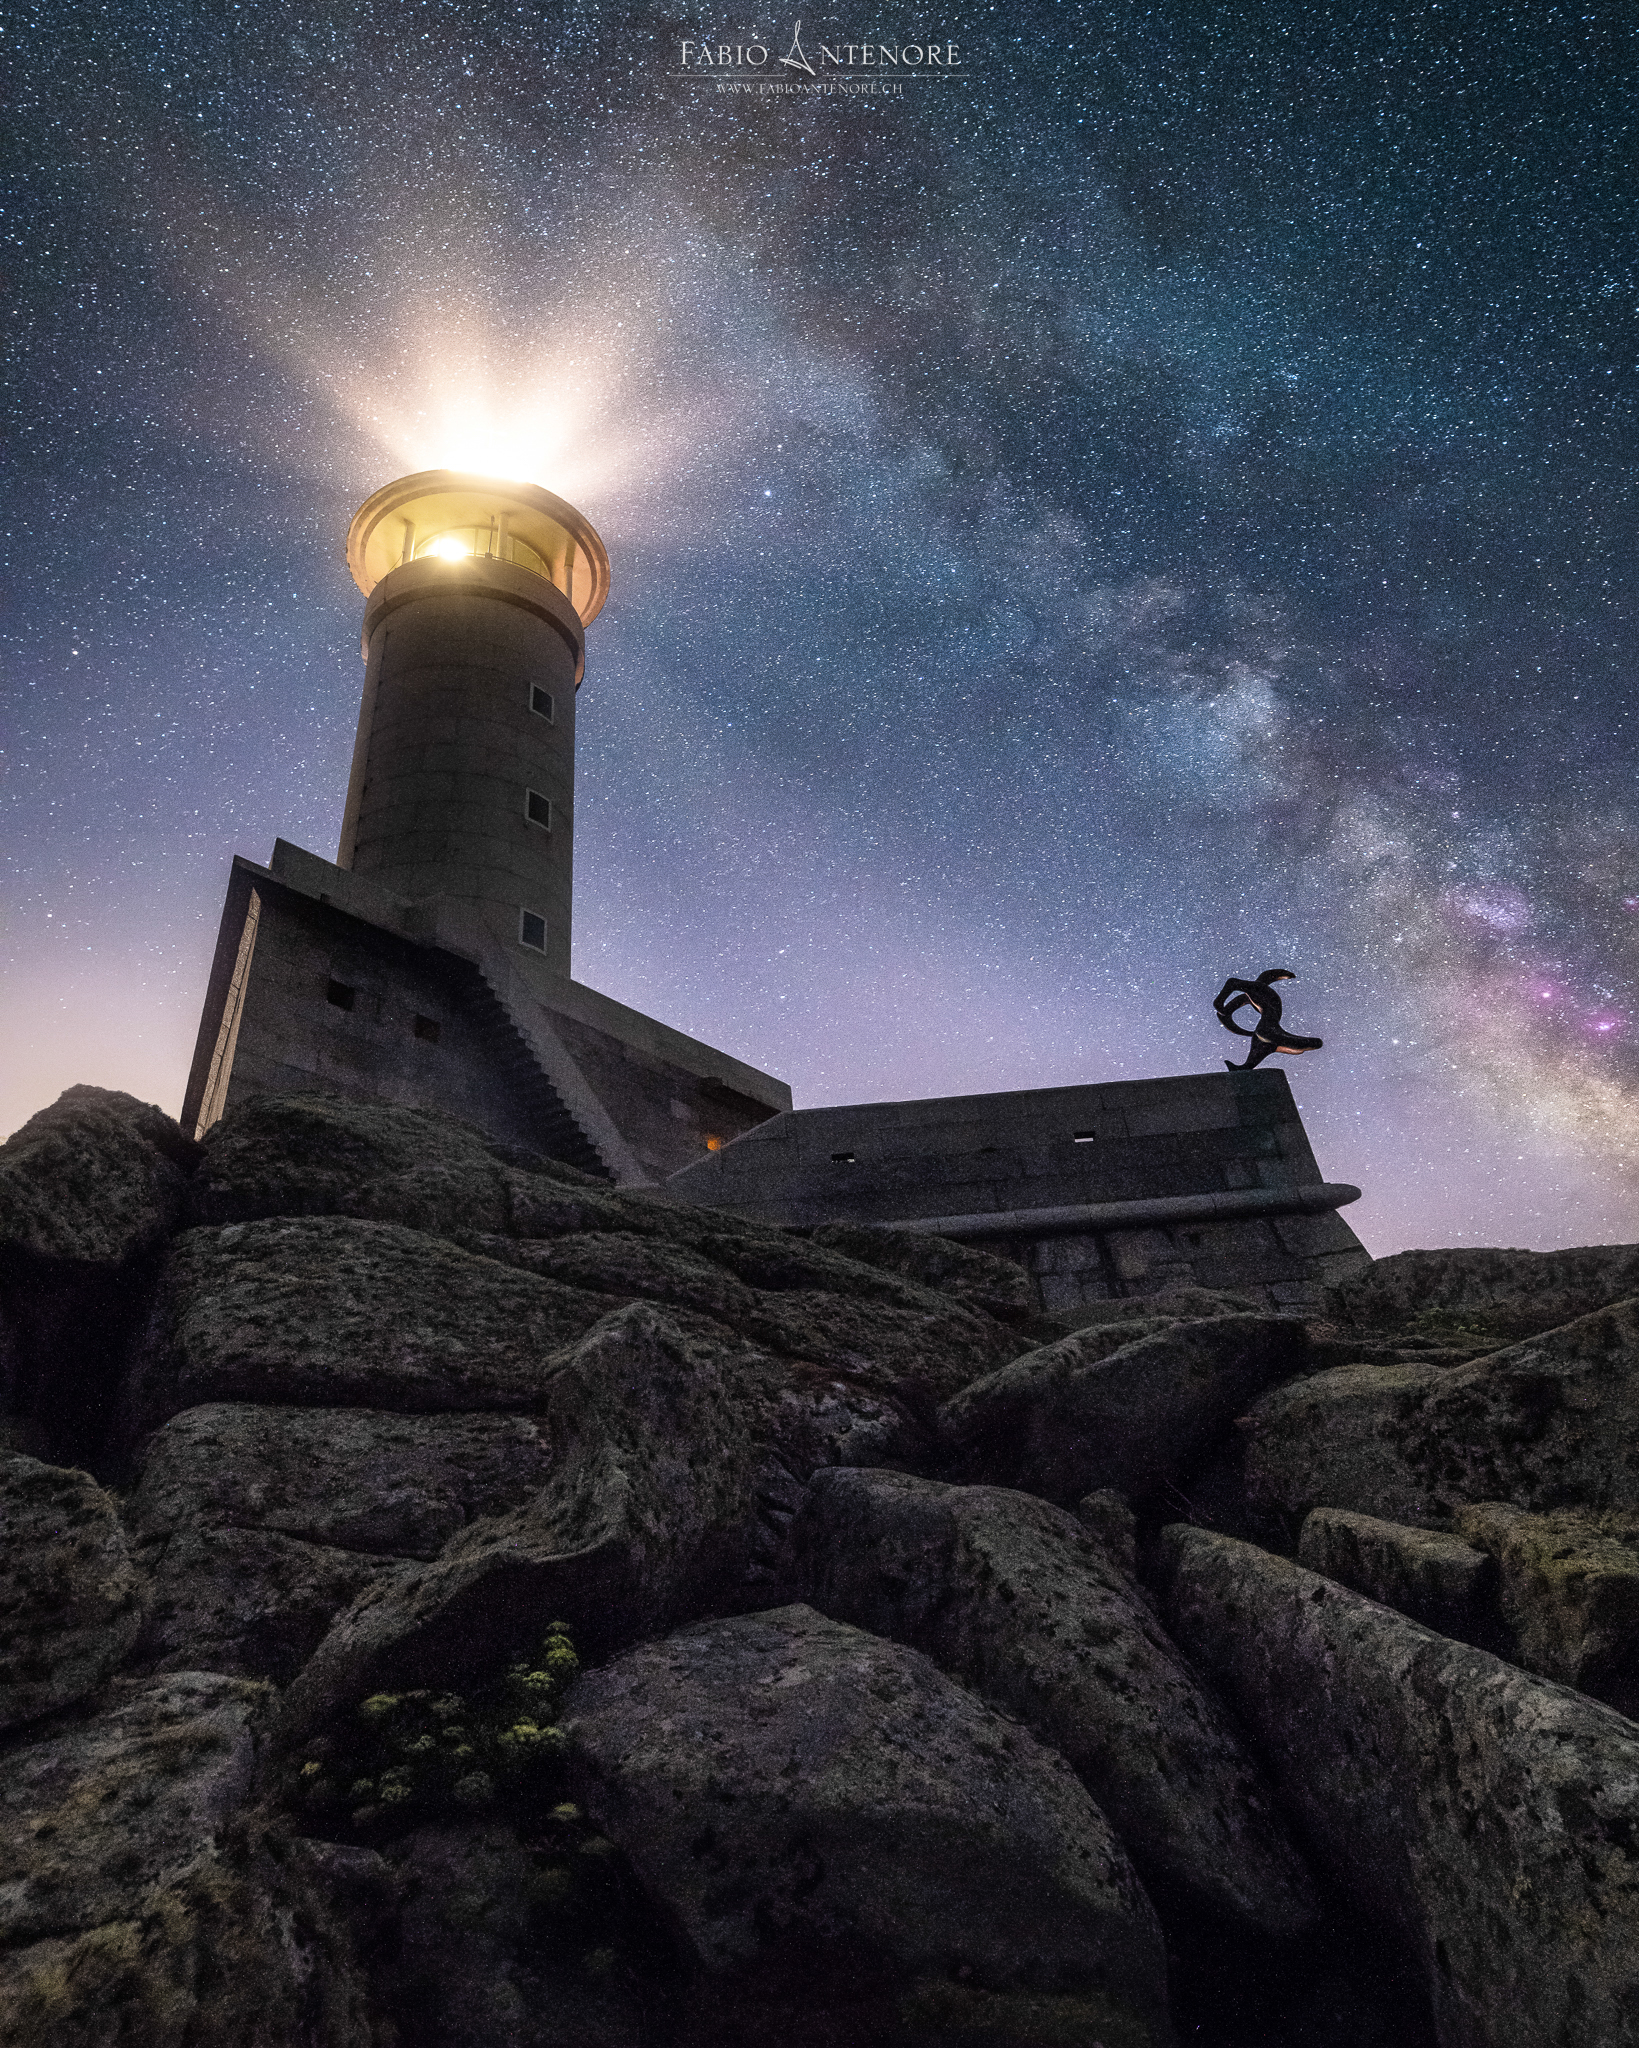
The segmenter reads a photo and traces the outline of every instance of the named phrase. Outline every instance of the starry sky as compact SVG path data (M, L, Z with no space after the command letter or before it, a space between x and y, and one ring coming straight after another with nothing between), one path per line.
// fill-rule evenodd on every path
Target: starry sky
M0 1130L84 1079L179 1107L231 854L266 860L276 834L334 856L363 671L342 539L355 506L393 475L445 463L534 478L579 504L605 537L615 576L578 705L576 975L792 1082L799 1106L1203 1071L1240 1052L1209 1008L1224 975L1293 966L1286 1020L1327 1046L1287 1066L1325 1175L1366 1189L1347 1216L1376 1254L1415 1244L1565 1245L1639 1237L1639 832L1634 705L1639 352L1634 17L1561 6L950 5L864 0L803 18L802 40L954 43L957 68L872 94L726 91L780 72L793 14L467 0L148 6L26 0L7 26L6 390ZM683 38L769 46L767 68L679 72Z

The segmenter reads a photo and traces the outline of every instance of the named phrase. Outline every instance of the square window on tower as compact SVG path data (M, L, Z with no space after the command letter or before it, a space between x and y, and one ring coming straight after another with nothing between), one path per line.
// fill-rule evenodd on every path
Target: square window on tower
M519 941L522 945L544 953L546 949L547 928L545 918L537 913L523 908L520 912Z
M532 712L550 722L555 722L555 701L552 693L538 685L530 685L530 708Z
M531 789L526 792L526 814L529 822L550 831L552 826L551 800L535 790Z

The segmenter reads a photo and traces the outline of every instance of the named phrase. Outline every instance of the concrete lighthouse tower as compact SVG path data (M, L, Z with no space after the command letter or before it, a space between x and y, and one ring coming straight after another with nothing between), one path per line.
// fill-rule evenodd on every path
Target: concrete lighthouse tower
M656 1182L791 1106L786 1084L571 979L575 699L585 668L585 632L609 593L609 558L583 514L538 485L433 470L388 483L361 507L347 534L346 562L364 597L365 681L337 857L332 863L280 839L267 866L235 858L183 1112L185 1128L200 1136L227 1110L259 1094L329 1093L446 1110L512 1141L624 1184Z
M409 902L439 898L473 911L500 942L535 949L555 972L568 976L570 961L575 696L586 665L584 634L609 592L609 564L602 541L584 516L543 488L431 471L396 481L370 498L351 523L347 564L367 600L363 627L366 679L337 863Z

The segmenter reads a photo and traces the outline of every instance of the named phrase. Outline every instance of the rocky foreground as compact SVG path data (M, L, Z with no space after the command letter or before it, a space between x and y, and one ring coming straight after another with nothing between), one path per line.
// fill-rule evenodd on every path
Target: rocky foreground
M864 2048L949 2043L968 2048L1616 2048L1639 2040L1639 1248L1399 1254L1336 1292L1322 1322L1193 1291L1108 1303L1078 1327L1034 1316L1022 1270L943 1241L844 1226L794 1236L648 1193L620 1192L435 1116L305 1097L252 1104L193 1146L155 1109L76 1088L0 1148L0 1742L0 2040L60 2048Z

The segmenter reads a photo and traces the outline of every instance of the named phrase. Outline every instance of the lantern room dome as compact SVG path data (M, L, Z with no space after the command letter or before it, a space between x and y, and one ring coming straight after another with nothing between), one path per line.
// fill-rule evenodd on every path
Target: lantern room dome
M346 554L349 570L366 597L391 572L414 561L500 561L547 580L567 598L584 627L598 615L609 592L609 559L597 531L576 509L541 486L437 469L402 478L377 491L358 511L349 529Z

